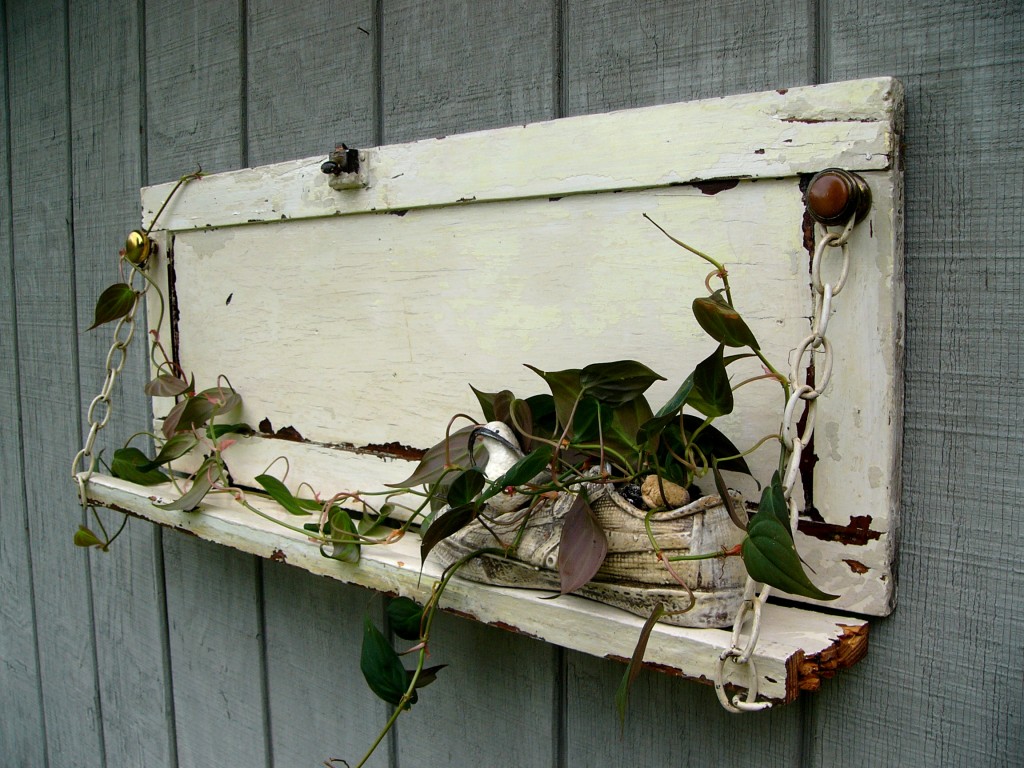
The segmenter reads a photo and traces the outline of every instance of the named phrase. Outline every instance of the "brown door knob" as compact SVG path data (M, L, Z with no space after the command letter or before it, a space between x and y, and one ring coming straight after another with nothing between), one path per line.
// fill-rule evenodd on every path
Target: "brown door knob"
M815 220L824 225L845 225L851 216L855 216L855 221L859 222L866 216L871 204L871 192L865 180L857 174L839 168L830 168L820 172L811 179L806 191L806 203L809 213Z

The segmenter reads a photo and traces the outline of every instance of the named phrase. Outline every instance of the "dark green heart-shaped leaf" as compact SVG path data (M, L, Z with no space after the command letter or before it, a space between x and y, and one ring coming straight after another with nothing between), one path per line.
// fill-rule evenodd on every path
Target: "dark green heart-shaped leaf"
M321 546L321 553L330 558L352 564L358 563L360 559L361 545L357 538L356 528L348 512L340 506L332 505L328 515L330 534L332 538L330 554Z
M247 423L238 423L234 424L212 424L207 426L206 434L211 440L216 440L227 434L237 434L247 436L254 434L254 430Z
M195 475L191 488L178 499L166 504L156 504L155 506L168 510L181 511L191 511L197 507L205 496L213 487L216 477L216 461L210 458L200 466Z
M484 422L499 421L508 422L509 411L512 401L516 399L511 391L505 390L495 393L489 393L483 392L470 385L480 405L484 418Z
M614 362L591 364L580 370L580 383L585 393L613 406L620 405L629 401L645 392L656 381L665 379L644 364L631 360L623 360Z
M452 506L459 506L470 503L482 490L486 482L486 478L479 467L474 467L459 473L451 484L446 497L448 502Z
M386 702L398 707L408 687L408 676L399 657L383 634L374 626L369 617L365 617L363 638L361 650L360 667L365 680L373 693Z
M723 360L723 346L719 345L714 353L697 365L693 373L693 387L686 400L688 404L707 416L714 417L728 414L733 410L734 402L732 390Z
M421 547L421 560L425 560L430 551L438 542L462 529L474 519L476 512L474 503L469 503L456 507L443 514L433 521L422 536Z
M561 594L568 594L581 587L592 579L603 563L608 550L607 538L586 498L582 493L577 495L574 502L565 516L560 539L558 561Z
M519 399L513 403L513 411L524 430L543 439L553 440L559 435L554 397L549 394L540 394L529 397L524 401ZM529 436L520 434L517 429L524 451L532 448L532 443ZM524 412L528 411L528 417Z
M597 443L610 426L613 414L612 408L593 397L584 395L579 403L574 416L571 434L573 443Z
M644 624L630 660L624 673L615 696L615 701L621 728L624 727L625 716L628 700L629 689L641 670L646 649L651 633L656 623L665 613L664 605L659 601Z
M137 300L137 294L126 283L117 283L104 290L100 296L95 307L93 324L87 330L91 330L101 325L125 316L129 313Z
M398 488L408 488L435 483L451 469L446 461L450 460L452 466L467 466L469 462L468 440L470 435L477 427L473 425L462 428L451 434L447 441L444 440L427 450L420 462L411 475L401 482L385 484L389 487ZM485 447L478 442L473 453L482 454Z
M144 386L144 393L151 397L174 397L185 393L193 389L194 383L185 381L179 377L169 374L161 374L150 381Z
M747 346L755 350L759 349L758 342L749 328L738 312L716 293L712 296L694 299L692 306L693 314L705 332L715 340L726 346L735 347Z
M386 610L390 627L394 633L403 639L416 642L421 636L421 626L423 615L423 607L407 597L401 596L389 601Z
M636 439L638 444L645 446L649 449L656 448L657 440L663 429L677 417L693 388L694 375L692 374L687 377L674 394L651 419L642 424L638 431Z
M742 544L742 556L748 573L753 579L792 594L820 600L831 600L839 597L819 590L809 579L803 569L791 535L787 529L774 514L758 512L748 527L747 537Z
M581 396L582 386L580 380L581 371L577 369L570 369L554 372L546 372L528 364L525 366L543 378L550 388L554 402L556 416L559 424L564 428L568 424L577 399Z
M193 433L181 433L173 436L166 441L155 458L138 468L143 471L148 471L181 457L198 445L199 441Z
M111 464L111 472L115 477L144 486L156 485L169 482L169 478L166 474L155 468L144 469L151 463L150 458L138 448L129 447L115 450Z

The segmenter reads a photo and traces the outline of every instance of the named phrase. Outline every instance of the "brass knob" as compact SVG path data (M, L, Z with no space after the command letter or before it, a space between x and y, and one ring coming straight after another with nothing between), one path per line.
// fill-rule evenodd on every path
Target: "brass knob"
M124 256L128 261L137 266L145 263L151 253L152 242L148 236L141 230L133 230L127 237L124 250Z
M852 215L858 224L867 214L871 205L871 192L865 180L859 174L836 168L830 168L820 172L811 179L806 192L806 203L809 213L815 220L824 225L845 225Z

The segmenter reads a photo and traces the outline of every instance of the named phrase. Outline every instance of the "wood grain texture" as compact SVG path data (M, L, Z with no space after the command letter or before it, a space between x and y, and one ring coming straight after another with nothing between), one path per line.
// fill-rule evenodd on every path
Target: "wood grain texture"
M1024 561L1021 413L1024 408L1020 330L1024 323L1024 272L1021 259L1024 170L1020 94L1024 80L1024 8L1015 3L863 2L826 4L827 76L836 78L885 72L903 78L907 89L907 377L904 461L904 522L901 547L899 610L872 630L872 653L865 664L815 697L807 739L808 765L827 766L934 764L948 766L1013 766L1024 762L1024 682L1020 670L1024 633L1020 608L1024 584Z
M78 329L92 325L94 301L107 286L119 280L116 255L128 231L137 225L138 200L136 188L141 181L139 125L141 101L139 48L123 44L139 32L136 1L95 8L70 5L72 201ZM92 552L93 607L97 641L99 691L102 704L107 768L174 764L175 741L170 703L170 682L165 663L167 640L165 625L159 529L133 522L108 553ZM113 393L113 417L96 444L109 457L151 412L142 388L147 378L146 336L139 327L127 364ZM79 345L82 415L103 384L112 325L79 335ZM102 513L109 531L114 532L121 523L121 515ZM141 440L135 444L149 450Z
M241 166L240 147L244 139L246 110L243 101L243 45L241 5L237 0L145 0L146 33L146 130L149 178L152 182L175 179L201 165L205 171L232 169Z
M164 559L174 706L179 765L183 768L242 763L257 768L269 765L262 636L261 565L255 559L180 536L164 537ZM207 171L244 165L244 93L242 4L235 2L149 2L146 7L147 29L146 51L148 164L151 179L177 178L200 162Z
M360 148L375 144L376 87L374 82L373 43L373 0L350 0L340 4L331 0L286 4L265 0L252 0L247 7L248 37L248 164L257 165L320 154L325 158L337 142Z
M524 123L554 117L555 57L555 4L547 0L520 0L484 3L473 0L447 0L425 3L414 0L385 0L383 7L383 55L381 82L383 97L383 143L392 143L492 127Z
M17 341L23 456L43 708L46 725L46 757L51 765L103 766L104 756L103 729L98 690L88 558L85 551L73 546L71 536L82 515L67 479L71 459L80 446L76 307L69 178L67 174L54 175L54 164L66 162L69 156L67 84L68 46L64 3L57 0L9 9L11 155L13 226Z
M576 114L811 84L810 14L805 4L772 0L703 0L683 3L676 0L567 0L565 7L564 96L566 114Z
M44 765L46 745L42 712L33 598L24 469L22 448L15 282L12 236L10 119L7 84L9 71L7 36L7 14L0 12L0 122L0 280L0 361L0 422L6 425L4 439L0 440L0 530L6 532L0 538L0 648L0 753L11 765Z
M800 705L791 705L755 715L733 716L720 708L713 687L674 679L649 671L641 671L630 691L625 722L620 726L615 701L616 691L626 668L624 664L568 653L567 660L566 768L585 768L596 765L698 765L800 767Z
M556 765L559 719L553 716L557 697L559 655L553 645L449 616L439 616L433 628L430 663L451 665L440 672L436 683L421 692L420 701L398 724L399 765L464 766L500 764L530 766ZM438 729L438 723L451 724Z
M247 555L201 542L183 534L168 532L164 537L168 620L171 646L175 713L177 717L178 763L181 768L203 768L228 762L261 768L271 765L267 746L261 614L258 561Z
M353 766L367 750L390 715L391 707L374 695L364 683L359 668L364 616L369 615L377 627L384 629L384 599L371 591L315 576L291 565L264 563L269 708L272 750L277 765L316 766L333 757L345 758ZM383 746L367 765L377 768L388 765L388 748Z

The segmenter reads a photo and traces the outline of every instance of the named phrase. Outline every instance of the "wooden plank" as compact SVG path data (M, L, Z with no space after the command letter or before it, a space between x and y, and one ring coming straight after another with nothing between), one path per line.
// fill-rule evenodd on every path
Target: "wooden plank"
M515 3L480 3L473 0L447 0L425 3L414 0L383 0L383 51L381 82L383 97L383 143L392 143L504 125L520 124L554 117L555 4L544 0L525 0Z
M564 73L566 114L579 114L801 85L812 84L811 13L800 3L768 3L756 9L743 0L700 0L684 3L662 0L654 2L622 2L615 0L567 0L565 7L565 36Z
M70 459L80 446L80 415L73 251L70 236L70 183L67 173L54 176L54 165L68 160L68 45L64 2L53 0L9 9L9 61L18 63L9 70L12 211L13 221L14 286L24 478L45 731L46 760L51 765L102 766L104 758L103 725L98 693L88 554L72 545L71 532L83 515L66 481Z
M124 2L98 8L72 3L70 8L72 201L78 329L91 326L96 299L107 286L118 281L117 250L136 221L137 204L134 189L141 182L139 134L141 99L139 47L125 44L139 33L138 3ZM106 768L173 764L175 750L162 585L160 531L134 520L108 553L92 552L91 565L99 692L102 705ZM95 447L109 457L146 420L152 408L142 390L148 371L144 329L139 328L126 366L113 393L113 416ZM112 325L79 335L79 370L83 421L86 409L103 385ZM121 523L121 515L104 514L108 530L115 531Z
M373 55L373 1L368 0L340 5L330 0L315 0L297 5L285 5L267 0L252 0L247 7L248 94L247 98L248 162L254 166L318 154L326 155L339 142L363 148L375 144L375 89Z
M556 648L538 640L474 623L458 617L441 616L436 623L431 644L430 664L448 664L434 684L423 690L410 716L398 722L399 765L493 765L499 748L501 765L534 766L557 765L559 719L553 716L558 696L559 676L552 673L558 668L559 656ZM463 723L467 727L436 729L434 723Z
M14 765L45 765L46 742L41 704L41 690L33 602L31 559L28 535L28 517L22 449L15 281L12 243L10 105L7 87L9 68L7 37L8 18L6 12L0 16L0 60L3 70L0 87L0 183L4 185L0 199L0 358L5 362L0 367L0 422L8 426L5 439L0 440L0 529L6 532L0 539L0 609L0 727L0 742L5 759Z
M299 532L285 529L280 520L294 527L294 518L271 502L261 503L260 510L279 521L275 522L253 515L222 493L206 497L199 512L183 513L159 507L178 496L171 485L143 488L117 479L96 475L89 484L89 499L232 548L298 566L313 573L424 601L442 569L432 559L420 564L418 535L411 533L391 545L364 549L358 566L323 557L317 544ZM589 654L622 660L629 658L643 622L642 618L572 595L549 601L541 592L494 587L457 579L450 581L441 605L446 610ZM768 606L755 656L761 694L768 700L789 701L830 671L829 664L855 662L866 648L864 637L851 637L847 626L859 630L867 626L864 620L772 605ZM718 655L731 644L729 630L696 629L658 625L649 640L646 660L665 672L700 680L711 680ZM842 653L836 663L834 649L853 645L856 650Z
M165 575L179 767L184 768L225 764L266 765L270 762L267 746L264 667L260 564L253 559L182 536L170 536L164 540ZM244 163L244 91L241 4L228 0L182 4L174 2L149 2L146 9L147 146L149 174L152 179L176 178L200 163L208 170L238 167Z
M334 191L320 169L324 156L220 175L192 186L166 210L160 226L175 231L288 219L320 217L374 211L402 211L417 207L648 188L716 179L770 179L816 172L833 164L859 171L887 169L896 144L894 125L900 94L898 85L886 77L851 82L643 108L596 116L584 116L365 150L362 155L370 185L364 189ZM169 184L146 189L143 198L144 221L150 221L170 190ZM267 189L293 189L295 195L267 195Z
M370 591L319 577L294 566L270 562L264 565L264 597L266 605L266 637L271 748L277 762L314 767L333 757L347 759L352 766L365 753L391 714L391 708L368 689L359 671L364 616L369 614L377 627L384 628L384 600ZM377 768L388 765L388 748L385 744L366 765Z
M146 135L148 150L148 175L152 181L176 179L200 165L209 172L240 167L239 149L244 136L244 109L241 73L243 67L241 4L235 0L196 0L185 4L164 0L146 0Z
M900 607L872 639L871 661L815 699L806 740L808 766L873 765L1019 765L1024 759L1024 680L1020 675L1024 546L1019 511L1024 503L1021 475L1021 328L1024 324L1021 193L1024 176L1020 99L1024 30L1024 8L1018 3L967 4L858 2L825 4L826 71L831 78L886 71L903 78L907 88L907 388L904 457L904 529L900 549Z

